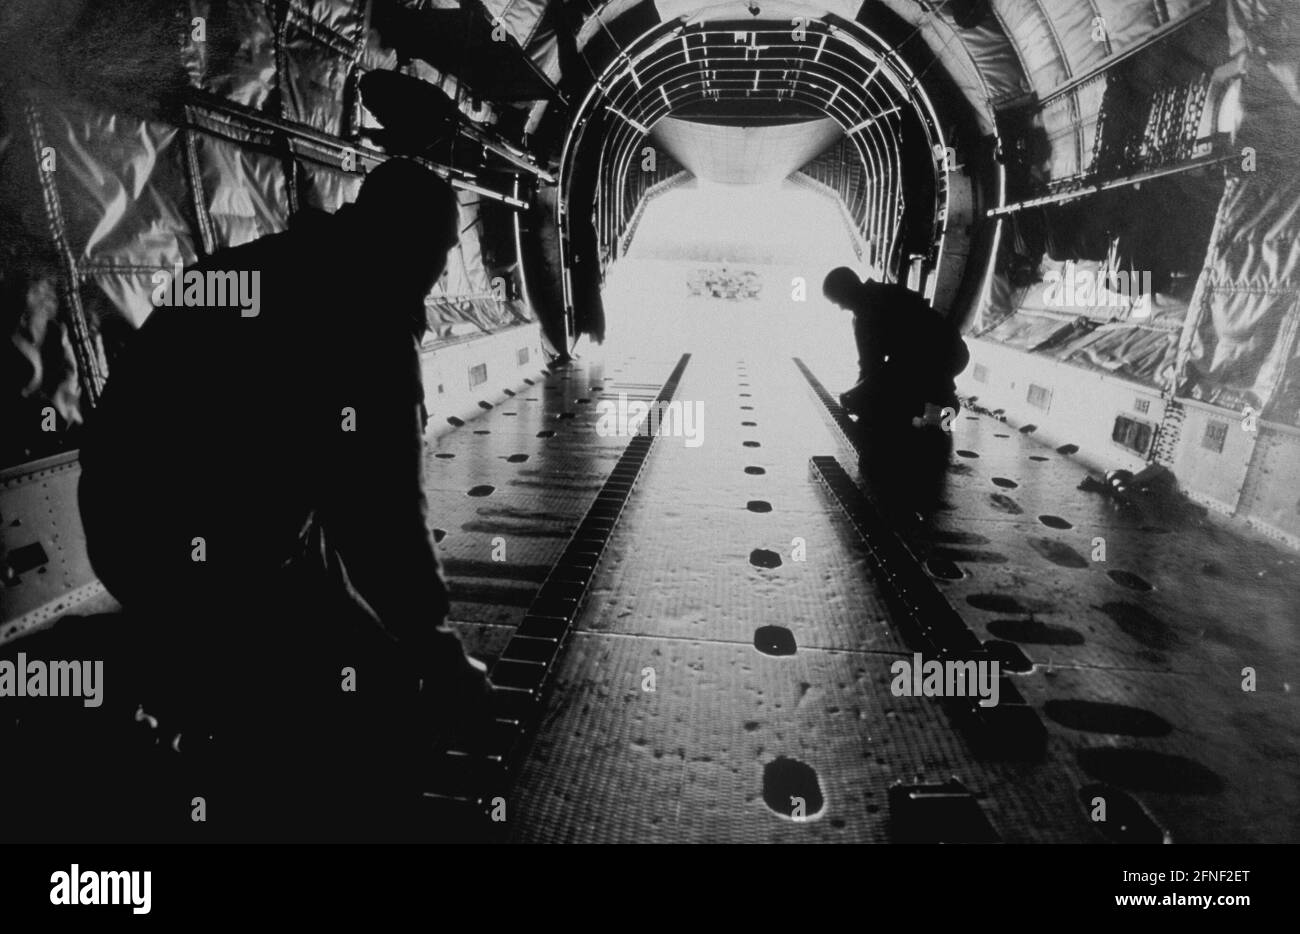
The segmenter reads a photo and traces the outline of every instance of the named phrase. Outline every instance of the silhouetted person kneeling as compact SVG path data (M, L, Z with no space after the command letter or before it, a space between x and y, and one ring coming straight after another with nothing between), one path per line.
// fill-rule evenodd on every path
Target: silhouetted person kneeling
M933 499L950 451L950 428L959 408L954 379L969 363L969 353L956 327L932 309L923 297L902 285L861 281L847 266L833 269L823 281L823 294L829 301L853 313L854 334L859 356L859 381L839 399L846 410L857 416L867 437L872 457L871 474L882 483L910 485L919 495L918 504L924 507Z
M209 808L259 834L265 821L292 836L362 833L415 796L413 756L437 729L484 720L490 684L444 621L449 605L427 519L422 481L424 412L418 345L427 327L424 300L458 238L458 204L449 185L411 160L389 160L367 176L356 202L332 215L306 209L293 217L288 230L217 254L186 273L180 286L155 275L155 309L113 369L83 449L80 501L92 566L144 637L140 649L164 708L177 718L191 750L212 732L211 755L229 779L229 801ZM413 720L419 682L428 719ZM378 781L393 793L377 794L364 783Z

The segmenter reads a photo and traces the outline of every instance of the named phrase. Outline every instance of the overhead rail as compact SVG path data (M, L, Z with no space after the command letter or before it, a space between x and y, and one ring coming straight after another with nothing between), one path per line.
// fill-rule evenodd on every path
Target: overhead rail
M349 141L301 124L275 117L235 104L202 91L195 91L193 101L184 106L184 123L191 128L212 130L212 126L202 121L204 116L216 116L244 126L251 126L280 135L290 141L307 142L334 156L340 166L349 161L359 165L372 166L388 158L389 154L360 142ZM513 169L525 172L544 182L556 182L555 176L534 162L528 154L491 133L468 123L463 123L457 128L458 133L505 161ZM475 173L429 159L423 161L447 180L453 187L472 191L519 209L528 208L526 202L475 181Z
M1136 186L1155 179L1225 164L1239 160L1241 156L1236 151L1224 154L1222 145L1210 145L1210 153L1177 163L1150 169L1106 180L1095 180L1061 191L1017 202L988 210L985 214L990 217L1003 217L1031 208L1065 203L1102 192L1122 188Z

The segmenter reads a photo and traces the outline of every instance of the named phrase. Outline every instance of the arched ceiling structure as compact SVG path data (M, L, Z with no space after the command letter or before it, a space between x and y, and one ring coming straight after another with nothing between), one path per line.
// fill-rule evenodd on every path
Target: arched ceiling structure
M940 66L970 104L986 132L993 129L993 115L999 108L1035 100L1043 103L1068 92L1098 70L1210 9L1209 0L884 0L813 2L798 0L736 0L715 4L699 0L610 0L593 12L579 13L582 4L568 5L570 19L581 17L577 46L590 69L598 74L608 56L634 37L620 22L650 25L679 17L687 21L756 19L750 8L756 6L762 19L788 21L799 16L818 19L831 14L889 33L903 32L897 44L921 68ZM546 27L546 0L484 0L490 14L499 17L516 40L554 81L562 78L555 31Z
M628 174L653 132L684 164L711 167L706 153L714 147L703 132L674 124L660 131L663 121L683 118L722 127L801 123L808 141L820 143L784 171L787 176L842 136L855 148L871 203L860 220L868 254L863 263L883 274L894 275L905 252L926 255L931 272L938 266L946 205L945 174L936 169L935 151L942 155L946 144L934 108L914 72L886 40L861 25L829 13L815 19L797 5L746 8L739 19L733 3L663 20L613 52L571 117L560 167L561 213L581 225L590 205L601 216L613 207L613 221L599 221L598 253L603 263L612 254L634 208L625 201ZM765 148L749 166L776 165L795 151L768 133L754 139ZM915 208L911 247L904 249L904 189ZM815 130L829 123L836 129L829 134Z

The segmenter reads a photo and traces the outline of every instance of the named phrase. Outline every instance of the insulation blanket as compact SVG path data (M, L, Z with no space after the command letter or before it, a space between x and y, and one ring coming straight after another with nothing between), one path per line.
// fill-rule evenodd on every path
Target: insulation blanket
M1245 171L1230 179L1223 195L1210 246L1179 347L1180 394L1238 411L1249 406L1269 419L1300 426L1300 364L1296 333L1300 320L1300 181L1294 171L1295 128L1300 106L1300 54L1281 37L1300 34L1300 11L1293 4L1234 1L1228 4L1230 42L1244 71L1243 118L1237 142L1254 150L1255 171Z

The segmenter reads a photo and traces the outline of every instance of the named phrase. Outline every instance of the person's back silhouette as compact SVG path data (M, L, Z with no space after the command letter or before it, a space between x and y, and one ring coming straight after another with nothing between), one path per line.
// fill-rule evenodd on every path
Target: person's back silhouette
M410 160L389 160L369 174L355 203L333 214L300 211L286 232L218 253L184 275L184 289L160 285L158 294L184 304L155 310L114 367L82 452L81 507L92 566L146 638L140 652L152 661L166 703L191 730L213 730L251 756L273 752L311 762L313 744L376 743L370 750L335 749L346 760L383 756L395 743L420 741L400 724L422 679L427 697L445 718L484 718L489 686L482 665L468 658L456 634L443 624L449 605L427 520L423 486L423 402L418 345L426 326L424 301L459 236L455 192L431 171ZM234 303L214 288L220 273L252 287L256 302ZM372 722L340 733L337 716L389 720L389 746L380 748L386 725ZM334 709L352 693L375 707ZM246 794L264 798L263 788L243 788ZM300 833L310 817L288 824Z
M920 295L900 285L860 281L851 269L841 266L826 275L822 292L828 300L853 313L854 333L859 355L859 382L840 397L843 408L857 416L867 450L860 468L874 488L894 494L880 500L903 516L933 508L938 503L951 446L951 424L959 409L953 378L969 363L969 353L956 327L934 311Z
M822 289L827 299L852 313L855 339L859 354L859 383L847 395L856 414L870 413L908 425L946 407L956 410L957 404L954 379L967 365L970 355L956 328L929 306L923 297L902 285L861 281L851 269L841 266L827 274Z

